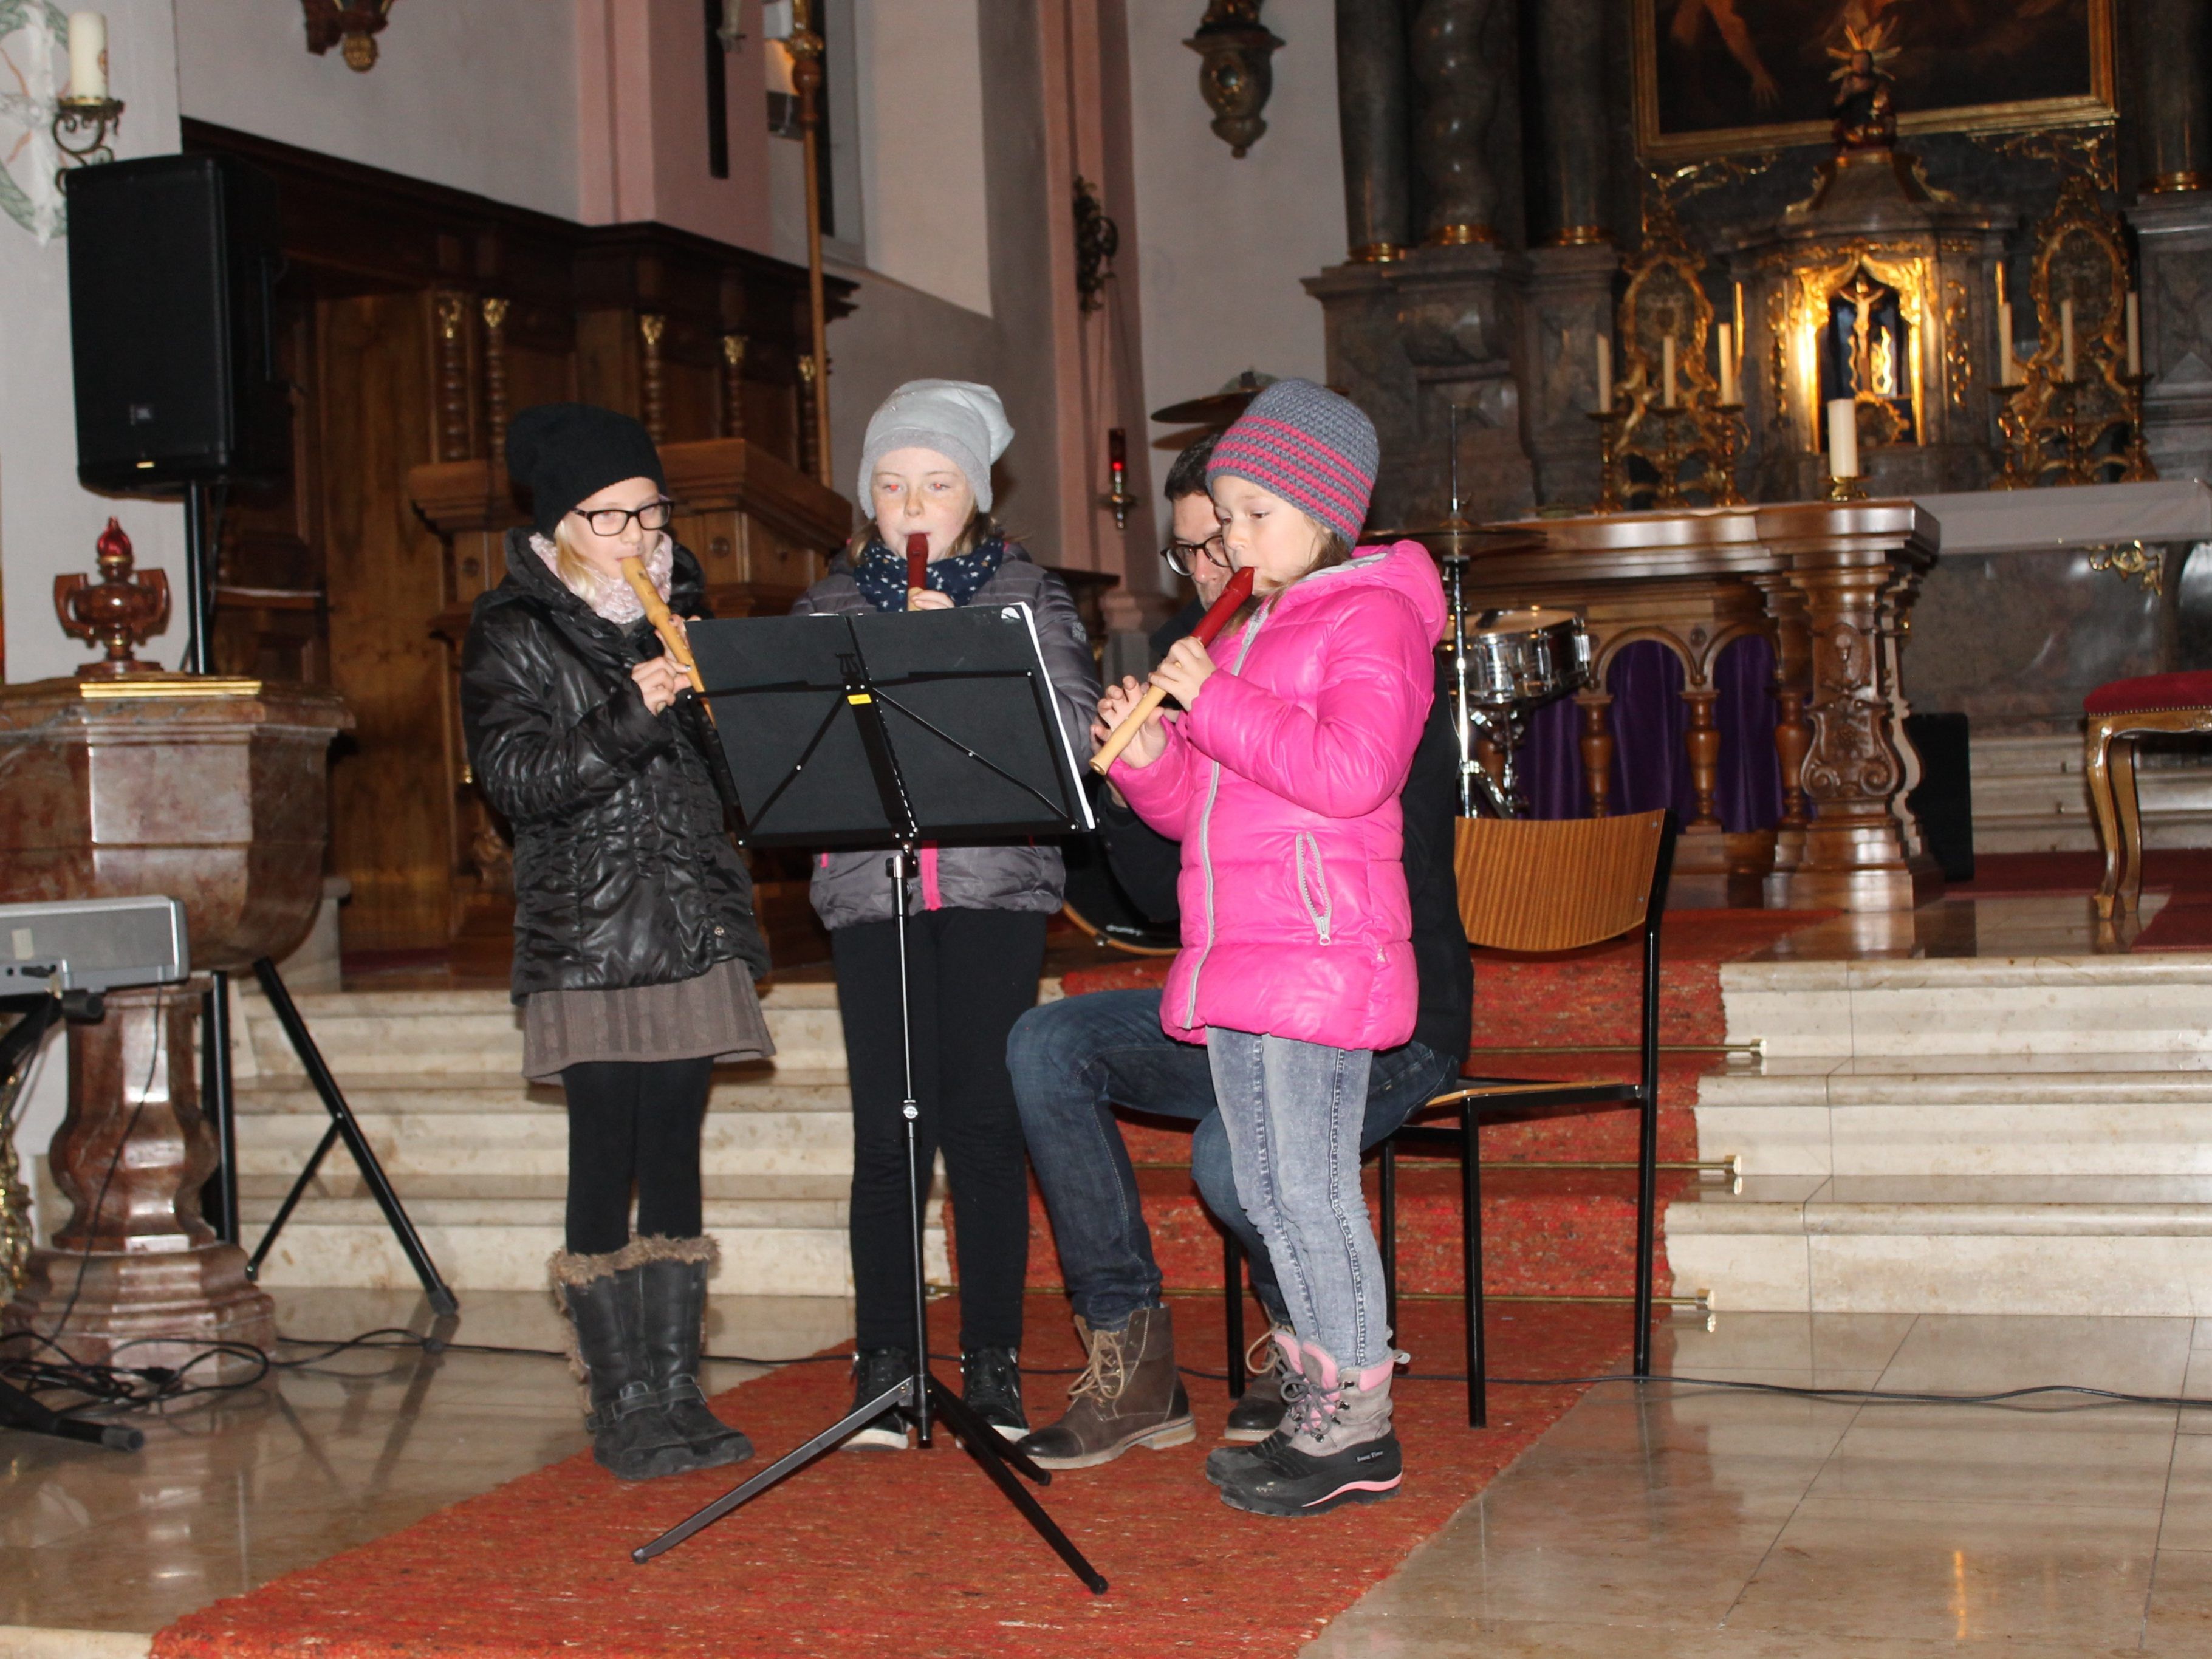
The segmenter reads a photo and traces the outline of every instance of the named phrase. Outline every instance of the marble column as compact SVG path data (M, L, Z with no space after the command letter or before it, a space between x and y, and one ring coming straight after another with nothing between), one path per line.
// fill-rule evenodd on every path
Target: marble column
M1514 18L1510 0L1423 0L1411 33L1413 73L1422 89L1422 111L1417 130L1416 158L1428 194L1424 240L1434 246L1498 241L1500 189L1489 153L1492 131L1505 89L1518 70L1511 45Z
M1535 500L1540 506L1591 507L1599 498L1602 481L1599 428L1590 414L1597 409L1595 341L1612 333L1618 255L1610 243L1601 239L1592 243L1533 247L1527 255L1529 275L1523 307L1527 330L1522 387L1527 448L1534 468Z
M1353 262L1385 262L1400 257L1411 240L1409 127L1411 112L1405 14L1401 0L1336 0L1338 91L1349 256Z
M2162 477L2212 477L2212 191L2145 196L2125 214L2137 237L2143 340L2143 367L2150 380L2144 391L2144 437L2154 464Z
M1604 0L1546 0L1531 10L1535 37L1539 202L1530 216L1532 234L1548 246L1575 246L1606 240L1602 201L1607 161L1604 50L1607 9Z
M2201 0L2136 0L2135 32L2140 105L2137 118L2143 191L2148 195L2212 188L2212 9Z

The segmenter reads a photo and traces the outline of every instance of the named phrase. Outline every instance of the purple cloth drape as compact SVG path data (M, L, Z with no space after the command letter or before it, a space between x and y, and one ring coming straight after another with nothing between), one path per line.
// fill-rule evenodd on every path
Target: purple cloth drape
M1612 769L1610 811L1618 815L1672 806L1686 822L1694 812L1695 798L1684 742L1690 714L1680 696L1686 676L1678 657L1656 641L1638 641L1620 649L1609 668L1610 725L1616 746ZM1729 645L1715 665L1717 697L1714 717L1722 736L1716 809L1730 833L1772 826L1782 812L1779 769L1773 744L1776 711L1771 694L1772 653L1765 637L1750 635ZM1579 749L1581 713L1571 697L1544 706L1531 718L1520 754L1523 789L1535 818L1561 818L1584 815L1589 805Z

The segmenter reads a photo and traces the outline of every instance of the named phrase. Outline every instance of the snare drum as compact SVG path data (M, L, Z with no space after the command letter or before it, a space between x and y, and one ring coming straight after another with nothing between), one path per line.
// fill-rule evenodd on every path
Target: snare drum
M1543 702L1589 684L1592 664L1591 644L1582 621L1570 611L1531 608L1486 611L1479 628L1467 635L1467 693L1469 702L1491 706Z

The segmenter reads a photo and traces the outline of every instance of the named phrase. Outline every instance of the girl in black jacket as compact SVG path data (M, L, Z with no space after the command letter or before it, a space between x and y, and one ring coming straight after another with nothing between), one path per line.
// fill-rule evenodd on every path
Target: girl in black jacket
M508 471L532 489L537 530L508 532L506 580L477 602L463 653L461 696L466 745L477 786L514 828L516 915L513 992L524 1008L526 1076L563 1085L570 1121L565 1247L550 1264L588 1385L595 1457L620 1477L634 1480L737 1462L750 1455L750 1442L708 1412L696 1380L712 1241L703 1236L699 1145L713 1063L773 1052L752 981L769 962L752 912L750 879L729 841L702 751L702 720L621 569L635 556L678 617L705 615L700 567L666 532L672 514L657 452L637 422L602 408L565 403L522 410L507 432Z

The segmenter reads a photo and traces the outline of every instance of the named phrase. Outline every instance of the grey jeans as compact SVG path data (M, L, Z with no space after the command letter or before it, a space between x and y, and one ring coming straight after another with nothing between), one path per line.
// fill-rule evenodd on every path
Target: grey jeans
M1390 1352L1381 1258L1360 1183L1360 1149L1371 1054L1285 1038L1210 1028L1206 1046L1240 1201L1268 1248L1297 1335L1347 1368L1364 1370Z

